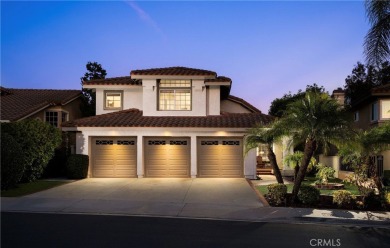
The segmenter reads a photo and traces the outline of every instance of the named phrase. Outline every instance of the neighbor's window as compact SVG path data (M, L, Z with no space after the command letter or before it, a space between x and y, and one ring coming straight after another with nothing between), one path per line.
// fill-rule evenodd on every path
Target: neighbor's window
M159 103L158 110L191 110L191 80L160 80L159 85Z
M390 100L382 100L381 103L381 119L390 119Z
M377 121L378 119L378 102L376 102L372 104L371 107L371 121Z
M58 112L56 111L46 111L45 114L45 121L50 124L56 127L58 127Z
M354 114L354 120L355 122L359 121L359 113L357 110Z
M105 91L105 102L104 109L122 109L122 100L123 92L121 91Z

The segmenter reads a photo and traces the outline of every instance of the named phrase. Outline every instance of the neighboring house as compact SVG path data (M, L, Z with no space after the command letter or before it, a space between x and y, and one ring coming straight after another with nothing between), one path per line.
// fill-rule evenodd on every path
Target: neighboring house
M350 112L353 116L354 126L359 129L366 130L382 124L387 121L390 121L390 84L386 84L372 89L366 96L354 102L351 108ZM335 168L339 178L344 178L351 173L352 169L347 166L342 164L338 156L322 156L322 161L324 164L331 165ZM381 176L384 170L390 170L390 150L383 152L378 156L376 156L375 161L377 164L378 172ZM344 91L339 89L334 91L332 96L340 101L342 105L344 102Z
M251 127L269 122L273 119L242 99L229 95L232 84L231 78L219 76L212 71L181 67L170 67L131 71L130 76L95 80L84 82L83 87L96 90L96 116L84 118L68 122L63 125L64 130L77 132L77 144L76 153L90 155L89 177L237 177L256 178L256 148L244 155L244 136Z
M61 128L63 122L70 121L82 117L82 114L80 110L81 98L82 94L80 90L63 90L41 89L20 89L0 87L0 104L1 108L0 115L0 122L12 122L27 119L38 119L46 122L58 128ZM74 152L75 136L69 135L63 144L70 148L72 153Z

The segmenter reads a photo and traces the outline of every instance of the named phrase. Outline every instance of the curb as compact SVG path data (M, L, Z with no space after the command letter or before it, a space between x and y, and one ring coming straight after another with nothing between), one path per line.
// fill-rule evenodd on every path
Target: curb
M263 205L263 207L270 207L269 203L267 201L261 192L255 187L250 179L246 178L246 179L248 183L254 191Z

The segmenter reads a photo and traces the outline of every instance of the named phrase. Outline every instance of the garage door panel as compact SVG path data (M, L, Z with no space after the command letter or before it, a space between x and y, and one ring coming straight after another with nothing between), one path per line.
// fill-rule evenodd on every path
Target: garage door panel
M190 142L189 138L157 137L150 137L145 139L144 146L145 144L145 171L147 177L190 177L190 165L189 161L190 155Z
M136 167L137 161L136 142L136 138L122 137L97 137L92 139L92 177L137 177L137 172Z
M197 144L198 154L198 173L199 177L243 177L243 155L242 138L238 138L220 137L217 138L213 137L205 137L203 138L198 138Z

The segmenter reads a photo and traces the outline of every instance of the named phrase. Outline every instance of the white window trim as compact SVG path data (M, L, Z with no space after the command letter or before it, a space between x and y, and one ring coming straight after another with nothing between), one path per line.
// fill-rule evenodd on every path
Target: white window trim
M160 84L161 80L157 80L158 89L157 94L157 110L160 111L192 111L193 98L192 93L192 80L188 80L190 81L190 86L188 87L161 87ZM182 110L178 109L161 109L160 102L160 96L161 90L173 90L175 93L177 89L178 90L189 90L190 92L190 104L189 109ZM175 106L176 108L176 103Z
M103 108L105 110L122 110L123 108L123 90L106 90L104 91ZM120 107L107 107L106 102L106 100L107 94L111 94L109 93L114 93L118 94L119 92L121 101Z

